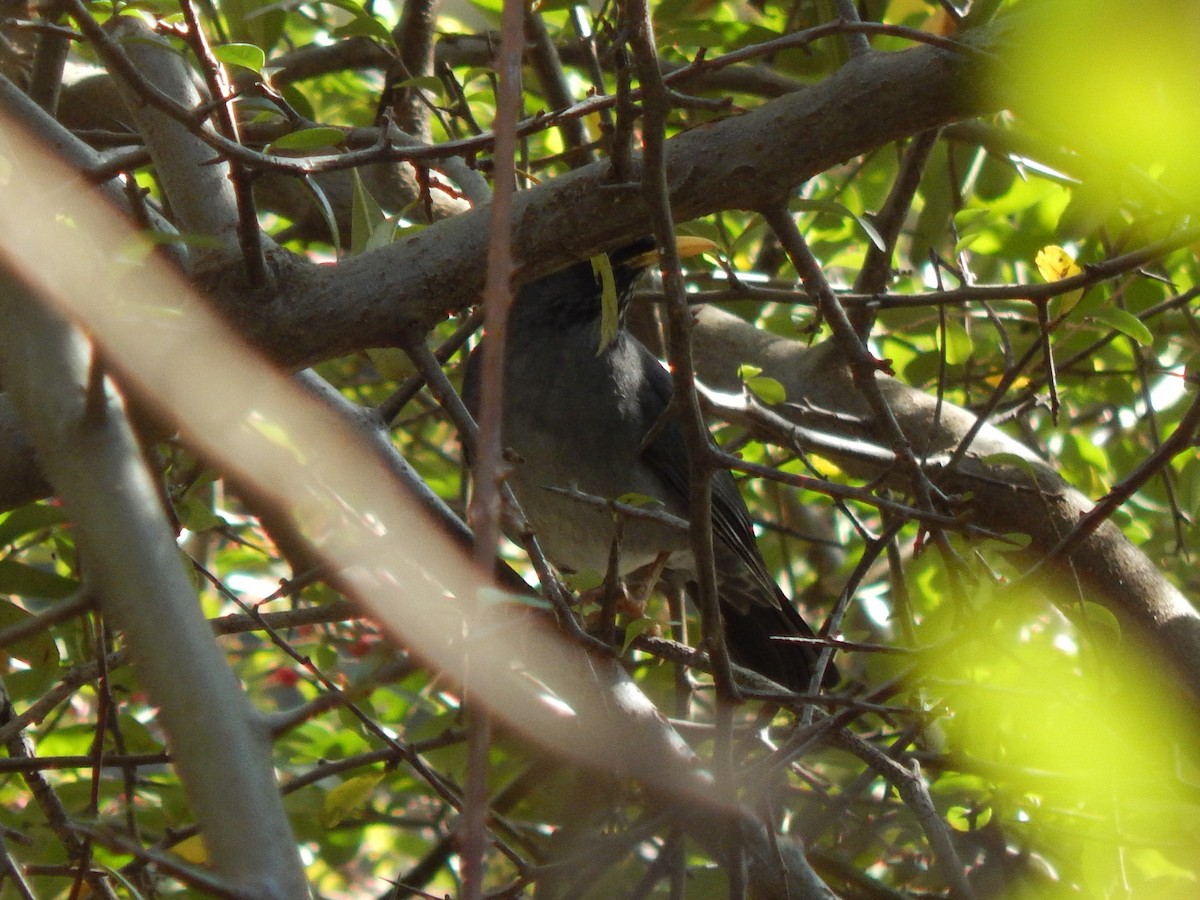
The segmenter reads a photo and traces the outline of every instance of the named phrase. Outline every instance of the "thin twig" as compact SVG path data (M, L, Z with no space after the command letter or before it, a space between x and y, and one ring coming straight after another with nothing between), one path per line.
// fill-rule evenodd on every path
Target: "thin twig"
M227 139L202 123L199 118L146 80L86 10L81 0L65 0L85 36L94 43L105 64L121 74L147 103L187 126L199 138L228 160L237 160L257 169L302 177L375 163L425 160L431 162L457 156L471 158L490 149L499 154L495 131L443 144L399 147L384 141L364 150L302 158L276 156L259 152ZM663 77L663 84L673 84L742 61L810 43L825 37L855 31L871 34L886 34L932 45L965 55L991 57L970 45L904 27L871 22L846 23L839 20L676 70ZM580 118L611 107L618 101L614 95L598 95L582 101L568 109L541 113L515 123L515 136L527 136L555 126L569 118ZM641 91L633 91L630 99L639 99Z
M873 218L872 223L883 240L883 248L872 243L868 246L863 264L854 283L854 292L870 294L884 292L890 280L892 259L896 242L911 207L927 162L938 137L937 129L933 129L922 133L913 139L905 151L895 180L884 204ZM869 333L873 318L873 311L865 308L851 312L852 322L857 333L864 337Z
M476 535L475 562L485 571L491 571L496 558L502 516L500 474L505 342L512 299L511 275L514 269L511 220L516 182L517 124L522 102L521 63L524 27L524 4L519 0L505 0L502 11L500 44L497 57L498 85L496 98L493 197L488 226L487 269L484 288L485 326L490 338L483 349L479 432L475 475L476 499L472 505L472 524ZM466 780L460 833L464 899L479 900L483 892L484 859L490 838L486 826L488 786L487 782L490 726L482 706L469 706ZM470 660L465 685L468 705L471 700Z
M532 46L530 58L543 90L552 108L568 108L575 103L561 59L540 12L532 6L526 14L525 33ZM560 124L559 129L567 149L563 155L570 168L576 168L595 159L582 119L569 119Z
M94 607L96 599L90 588L86 584L70 596L39 613L17 622L0 630L0 649L46 631L53 626L83 614Z
M877 426L888 441L899 463L911 481L918 508L928 512L934 512L934 498L936 491L916 457L911 442L899 424L877 381L877 374L886 364L872 355L854 330L845 310L837 300L816 258L808 246L786 206L774 206L764 211L763 215L787 252L809 293L817 299L819 310L832 329L834 341L848 364L855 385L874 413ZM940 529L933 529L931 533L949 559L953 557Z
M1200 426L1200 394L1198 394L1172 434L1162 441L1159 447L1080 518L1073 528L1016 583L1013 588L1043 571L1048 564L1067 557L1090 536L1127 500L1144 484L1167 466L1176 455L1188 451L1193 445L1195 435Z
M389 73L381 101L391 109L397 126L407 133L428 142L431 138L430 117L435 108L422 89L413 85L397 88L394 82L431 75L434 68L434 52L437 29L437 17L440 5L439 0L408 0L404 4L399 23L392 33L399 56L394 67Z
M240 144L239 126L232 104L233 91L225 72L214 55L200 23L192 0L179 0L187 27L183 38L193 50L208 89L219 133L232 144ZM229 178L234 190L238 214L238 236L249 285L257 288L267 282L267 274L264 247L249 173L241 160L229 159Z
M846 32L844 36L851 58L862 56L870 53L871 49L867 34L863 31L852 30ZM862 20L855 5L854 0L835 0L835 5L839 16L844 24L861 24Z
M23 900L37 900L36 896L25 878L20 866L11 854L2 836L0 836L0 885L7 879L11 879L18 895Z
M36 46L29 79L28 92L30 98L52 116L56 115L65 67L71 48L72 42L78 35L68 29L62 28L49 24L62 19L64 6L59 0L42 5L41 14L48 27L38 30Z
M877 774L893 785L919 822L926 836L939 870L949 887L950 897L956 900L971 900L975 895L966 877L966 869L958 855L946 824L935 807L917 761L910 759L907 767L873 745L859 738L846 729L840 729L833 738L839 745L861 759Z
M733 798L732 718L734 709L740 698L724 638L715 563L713 524L712 478L717 470L711 448L711 438L700 407L690 336L692 324L675 237L666 162L666 123L673 104L658 68L652 21L648 0L624 4L626 29L644 95L642 189L662 259L663 281L670 326L670 359L675 388L667 415L678 414L687 446L688 465L689 543L693 554L704 644L712 661L717 691L717 730L713 747L713 764L718 791ZM727 851L725 870L731 900L746 896L745 857L737 821L731 818L722 823Z

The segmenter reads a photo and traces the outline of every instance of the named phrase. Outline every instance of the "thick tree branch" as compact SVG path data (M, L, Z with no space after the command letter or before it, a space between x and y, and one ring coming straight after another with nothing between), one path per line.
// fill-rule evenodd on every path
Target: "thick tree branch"
M41 461L70 514L81 553L105 611L123 630L138 661L140 676L161 713L190 802L202 826L213 865L231 887L255 897L287 899L307 896L307 884L272 773L269 735L229 669L203 617L151 479L120 402L104 378L91 378L100 358L80 331L49 310L9 269L0 278L0 313L7 324L0 337L0 373L35 438Z
M989 425L978 426L975 415L946 402L935 417L936 398L881 375L877 385L920 459L949 454L974 430L979 430L957 467L929 473L943 491L970 497L972 523L1002 533L1017 531L1030 534L1030 560L1049 554L1092 508L1091 501L1064 481L1055 469L1021 444ZM1200 614L1113 522L1105 521L1054 567L1068 603L1081 599L1071 585L1082 584L1083 598L1108 607L1126 629L1172 665L1159 673L1184 686L1194 703L1200 703ZM871 411L854 389L850 371L831 344L812 348L764 332L725 312L707 306L699 312L695 338L700 374L709 384L726 390L740 390L736 367L750 362L783 384L790 400L804 399L803 405L790 404L776 411L792 420L828 432L842 425L842 438L886 444L887 436L872 424ZM875 479L885 469L858 453L838 454L834 445L824 444L819 451L836 457L849 471ZM987 460L1001 453L1023 461L1018 465L993 465ZM842 414L807 423L806 408Z
M212 149L200 142L188 128L146 102L137 85L118 76L115 83L155 162L156 171L169 200L174 218L181 231L192 236L203 236L216 242L216 246L196 249L197 267L245 265L239 232L240 216L229 164L220 161ZM202 102L185 61L164 39L153 34L142 21L129 17L118 17L107 27L140 77L188 109L196 109ZM264 239L268 247L274 243Z
M684 221L722 209L762 207L786 195L796 184L849 158L902 137L996 108L997 100L982 97L980 64L972 57L928 46L896 53L873 54L851 63L813 88L769 102L761 108L688 131L666 142L667 180L676 221ZM394 343L410 323L430 326L451 312L476 301L482 285L488 211L485 207L436 224L407 241L320 269L298 264L281 273L277 294L250 300L242 292L213 299L239 330L284 366L299 367L370 346ZM521 282L647 233L650 212L638 191L610 183L610 166L602 160L517 195L513 227Z
M386 488L396 484L375 454L325 406L303 395L239 343L196 303L184 301L171 316L162 316L161 297L188 294L176 276L152 258L118 283L96 276L93 262L111 258L110 246L123 246L130 236L84 190L65 193L62 208L73 228L47 214L8 241L9 252L54 300L65 305L130 379L142 385L153 404L172 411L200 453L251 480L295 513L297 524L340 580L386 629L404 636L415 653L452 679L462 682L469 658L476 698L516 730L564 757L622 778L633 777L693 809L697 803L713 814L695 818L698 840L728 816L752 824L750 817L712 792L710 775L695 765L695 755L613 658L591 656L547 627L521 604L487 603L480 614L466 616L484 586L465 557L432 526L406 491ZM164 668L173 678L165 689L203 698L215 710L212 717L192 716L192 726L208 729L202 735L172 742L186 783L193 783L227 814L236 810L256 833L249 840L231 823L215 839L238 843L246 857L269 851L279 857L256 868L261 896L300 897L304 888L267 892L292 849L279 850L269 814L279 797L267 778L271 802L231 779L236 767L221 754L244 747L224 729L239 718L217 686L179 674L185 660L228 679L223 660L166 643L147 646L144 636L165 627L191 636L190 626L159 608L131 622L127 611L114 610L114 619L129 631L134 655L148 668ZM82 543L114 565L95 574L105 602L141 587L138 597L162 601L171 585L108 583L101 576L162 577L163 565L146 565L147 555L179 562L167 527L131 537L105 524L93 535L94 522L115 513L134 525L159 507L148 486L113 499L107 488L120 480L96 477L96 467L59 468L57 452L71 460L95 446L63 438L58 429L79 424L84 413L47 405L49 435L37 432L57 488L65 495ZM70 405L87 410L87 358L72 360L72 379L61 378L59 356L40 351L28 327L9 338L17 353L6 355L38 368L32 383L65 392ZM761 828L749 838L756 864L750 875L767 883L810 884L814 879L801 858L781 861ZM215 787L188 766L201 763L183 750L206 753L229 767ZM28 264L52 246L63 264L36 268ZM18 396L26 396L20 370L9 366L4 374ZM204 382L179 375L210 364L220 360ZM164 717L180 709L174 694L162 701ZM189 586L180 606L199 614ZM38 188L33 182L19 198L24 209ZM4 225L11 226L13 205L0 205ZM70 183L66 172L52 171L53 184ZM28 404L31 421L43 422L36 404ZM25 155L17 163L31 172L37 166ZM16 302L14 310L40 310L36 304ZM250 813L240 809L235 799L256 805ZM99 503L104 515L96 519L89 503ZM220 749L209 746L207 736L226 742ZM199 619L200 629L211 647L207 623ZM119 420L106 417L92 428ZM127 558L142 564L124 569Z
M994 109L998 101L982 97L980 66L975 56L924 46L897 53L869 55L852 63L813 88L779 98L754 111L694 129L666 142L667 178L675 217L681 222L722 209L760 207L783 196L804 179L867 150L938 125ZM214 291L213 301L237 329L279 363L293 369L372 346L394 344L413 323L427 327L479 298L489 209L483 207L434 225L405 242L347 260L334 267L316 267L284 255L274 255L276 289L248 295L241 278L226 292ZM513 223L519 267L516 280L524 281L647 232L650 212L638 192L611 185L609 165L600 161L517 195ZM223 228L231 248L236 220L225 211L212 226ZM175 130L162 149L166 155L180 138ZM201 162L212 160L212 151L203 147ZM228 184L212 186L228 196Z

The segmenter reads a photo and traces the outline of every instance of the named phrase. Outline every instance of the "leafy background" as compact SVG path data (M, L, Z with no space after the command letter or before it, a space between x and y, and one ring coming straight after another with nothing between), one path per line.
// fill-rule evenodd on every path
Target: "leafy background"
M1195 713L1163 687L1151 658L1131 651L1111 613L1082 597L1064 599L1025 579L1019 542L949 535L944 546L927 545L917 524L906 524L887 547L869 545L885 524L875 506L745 480L767 560L816 621L844 590L852 596L842 636L899 651L843 653L840 664L858 688L893 683L879 707L863 706L851 724L859 752L830 739L771 772L764 813L806 844L815 870L844 896L962 895L935 860L935 832L954 850L976 896L1195 896L1197 875ZM1190 409L1196 262L1186 224L1191 205L1191 48L1170 53L1192 13L1117 3L976 3L971 19L956 26L944 3L860 2L861 19L938 34L965 33L994 15L1044 42L997 53L996 84L1018 99L1011 111L947 126L932 141L895 244L887 292L919 299L878 304L872 348L903 382L971 410L993 402L1007 432L1048 459L1069 482L1096 499L1145 462ZM460 889L457 825L468 759L461 691L398 648L285 545L253 504L179 440L166 440L150 450L200 602L239 681L273 726L273 760L313 892L324 897L447 895ZM0 839L39 896L176 896L205 890L163 860L208 861L157 720L117 634L94 605L63 510L50 498L0 513L0 604L8 757L0 761ZM486 859L486 890L499 896L725 896L740 889L722 859L681 835L645 791L551 759L499 728L488 751L492 844ZM310 128L288 131L277 106L246 99L239 107L248 139L298 155L342 145L347 129L375 123L401 8L342 1L303 5L215 2L202 8L205 27L232 75L267 74ZM818 346L831 336L760 213L730 209L685 226L721 246L687 273L698 300L728 298L733 272L744 290L730 308L763 329ZM821 173L797 188L788 206L847 309L867 307L854 285L878 234L873 223L907 165L901 147L887 144ZM387 347L321 362L317 371L357 405L389 405L396 449L448 505L465 512L466 476L456 430L430 392L396 400L415 371L403 352ZM423 90L429 142L461 139L494 120L496 76L481 43L462 38L500 25L498 2L438 11L439 69L399 85ZM835 19L843 3L709 3L677 1L653 5L656 41L664 66L732 52ZM1112 517L1129 539L1186 594L1196 594L1194 517L1200 504L1200 472L1193 448L1167 461ZM702 128L853 63L844 35L758 57L751 68L678 100L667 133ZM315 205L263 201L260 220L288 249L325 261L405 240L422 229L421 202L393 209L358 179L341 248ZM627 650L631 675L703 755L712 752L713 692L682 684L675 667L644 650ZM1040 284L1157 241L1176 245L1090 289L1053 298L1042 312L1016 288L1004 299L921 302L938 286ZM549 2L535 14L563 55L565 82L575 99L619 89L611 66L599 86L578 48L578 19L611 45L618 11ZM751 701L735 711L737 764L758 772L798 726L796 713ZM715 435L749 461L864 485L820 453L800 460L732 425L718 425ZM523 187L571 170L565 130L545 126L523 135L518 162ZM136 146L136 137L83 118L72 97L79 81L64 88L59 118L93 142ZM1129 121L1111 113L1145 101L1113 99L1112 83L1161 85L1167 114ZM626 634L670 634L669 615L660 601L625 613ZM118 11L170 27L183 21L175 4L134 2ZM558 105L528 69L521 100L526 116ZM1005 384L1016 358L1044 343L1057 365L1051 376L1042 356ZM913 37L897 30L870 38L879 52L909 47ZM153 199L163 195L151 167L128 168ZM931 818L887 761L924 785ZM599 113L579 119L589 140L610 136ZM430 347L451 339L462 316L433 328ZM95 67L94 49L76 42L71 62ZM521 550L506 543L504 557L533 580ZM775 401L777 385L749 377L750 389ZM15 880L4 878L2 897L23 896ZM445 370L456 381L463 355L451 355ZM44 24L58 13L20 13ZM1134 69L1107 72L1114 56Z

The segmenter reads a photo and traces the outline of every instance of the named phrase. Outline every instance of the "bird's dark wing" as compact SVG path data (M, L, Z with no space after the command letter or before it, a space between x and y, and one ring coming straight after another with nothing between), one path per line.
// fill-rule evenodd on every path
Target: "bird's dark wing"
M690 496L689 463L685 440L680 424L673 418L659 422L669 405L673 389L672 378L643 346L642 408L647 414L647 430L658 424L658 431L643 452L643 458L686 509ZM712 483L712 516L715 544L723 545L716 552L732 551L755 583L758 591L739 593L759 604L774 605L777 601L772 580L758 551L750 517L734 480L726 470L715 474Z
M793 690L806 691L819 654L816 646L777 640L781 637L814 637L814 632L773 581L758 549L750 516L735 482L727 470L718 471L712 480L712 513L714 554L727 646L734 660ZM670 419L658 422L670 404L673 387L672 378L642 345L643 377L640 387L640 407L645 413L647 430L657 425L659 430L643 451L643 458L684 507L690 502L689 462L684 435L677 421ZM828 665L822 682L828 688L839 680L835 666Z

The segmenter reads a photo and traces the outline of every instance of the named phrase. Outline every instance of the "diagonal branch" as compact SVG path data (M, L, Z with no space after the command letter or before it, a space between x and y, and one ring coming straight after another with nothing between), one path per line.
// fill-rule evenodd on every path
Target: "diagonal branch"
M0 312L8 325L0 338L0 367L4 382L29 427L45 469L70 514L80 549L105 611L123 629L138 660L140 677L160 710L191 804L204 828L205 839L216 871L229 884L262 897L293 898L307 896L307 884L273 776L267 732L226 664L201 611L124 410L107 379L92 381L97 356L81 332L45 306L8 267L0 277ZM28 199L10 195L5 199L29 210ZM204 715L203 709L218 709L220 714Z

